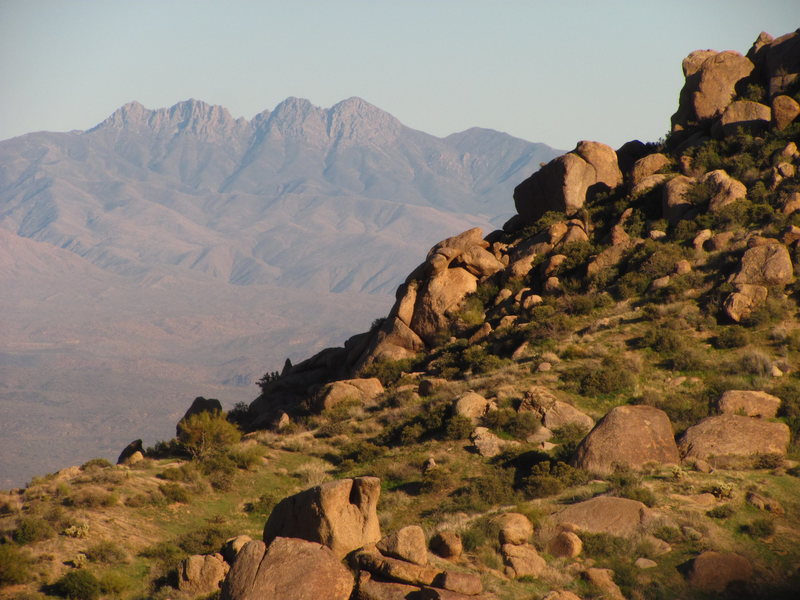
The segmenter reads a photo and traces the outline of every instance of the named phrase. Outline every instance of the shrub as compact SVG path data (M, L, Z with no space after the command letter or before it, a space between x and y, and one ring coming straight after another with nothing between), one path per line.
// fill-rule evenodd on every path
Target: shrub
M32 578L31 568L35 565L34 559L24 550L8 544L0 544L0 586L25 583Z
M68 506L88 508L108 507L116 505L120 499L117 494L95 486L90 486L78 490L68 497L63 500L63 503Z
M706 512L706 515L711 518L720 519L726 519L730 517L735 513L735 509L729 504L723 504L715 507Z
M252 470L262 464L262 459L264 455L264 447L257 445L250 445L243 448L237 448L230 451L229 455L237 467L244 470Z
M740 326L727 326L715 337L713 343L715 348L720 349L727 349L743 347L749 344L749 336L747 330Z
M742 532L755 538L764 538L773 535L775 531L775 525L770 519L766 518L755 519L752 523L742 525L740 529Z
M451 481L450 475L443 469L439 467L428 470L424 473L422 479L420 486L420 491L427 494L440 492L444 490L450 485Z
M121 573L112 571L110 571L102 574L99 581L101 590L104 595L110 595L116 597L120 596L123 592L131 587L131 581Z
M53 586L54 591L60 596L70 599L79 600L94 600L100 597L102 592L99 580L89 571L83 569L79 569L68 572L57 581Z
M769 356L763 352L758 350L749 350L740 356L737 362L738 371L759 376L767 376L771 374L772 370L772 362Z
M368 441L355 441L344 445L341 450L341 455L344 460L351 460L358 464L370 462L382 456L385 452L384 448Z
M269 492L262 494L256 501L246 503L244 507L245 512L258 514L259 515L268 516L283 496L273 492Z
M113 465L107 460L103 458L96 458L90 460L85 463L80 467L82 471L89 471L97 469L101 469L112 468Z
M228 528L215 524L211 524L194 531L186 533L179 537L177 541L178 547L188 554L207 554L219 551L226 539L232 536L233 532Z
M528 475L522 478L520 489L527 498L540 498L558 494L567 487L584 484L588 479L586 473L567 464L559 461L544 460L532 466Z
M26 544L45 540L51 538L56 535L56 531L51 524L40 518L34 517L23 517L17 522L17 527L12 536L15 542L22 544Z
M84 552L90 561L99 563L110 564L124 563L127 559L127 555L123 548L114 542L105 540L92 545Z
M495 505L516 503L518 498L513 486L513 472L500 468L494 468L483 476L469 480L467 485L456 490L451 496L450 508L454 511L484 511Z
M403 373L411 371L413 366L416 361L410 358L394 361L378 361L374 362L365 369L362 376L366 378L373 377L378 378L385 387L393 386L399 380Z
M540 422L532 412L523 412L519 413L510 409L500 409L498 410L490 411L483 419L485 425L496 432L504 433L516 439L524 439L538 431L541 426Z
M611 535L607 533L596 533L582 532L581 537L583 544L583 552L587 557L597 559L605 559L620 556L630 556L634 550L633 543L628 539Z
M167 483L159 485L159 491L161 492L168 502L189 503L190 499L189 493L184 487L177 483Z
M240 440L241 434L238 428L227 420L224 413L208 411L205 411L192 415L178 423L178 439L192 456L200 458L215 452L223 451Z
M579 382L579 390L581 394L591 396L620 393L631 389L635 383L635 378L629 364L625 364L622 358L617 356L610 356L603 359L598 368L584 367L579 369L576 374Z
M190 463L186 462L178 467L169 467L157 475L158 478L169 481L191 483L199 481L201 479L201 475L197 467L194 463Z
M164 567L170 567L174 565L184 556L184 552L173 542L160 542L141 551L140 556L153 560L160 565Z

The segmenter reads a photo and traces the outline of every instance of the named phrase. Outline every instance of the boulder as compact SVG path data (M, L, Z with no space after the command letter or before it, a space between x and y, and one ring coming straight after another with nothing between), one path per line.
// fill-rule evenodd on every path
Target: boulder
M673 175L669 174L654 174L645 177L634 186L631 188L631 196L636 198L650 192L651 191L669 181Z
M352 562L359 568L364 570L381 579L414 585L431 585L440 573L440 569L415 564L406 561L383 556L375 550L363 549L352 555Z
M502 269L506 266L489 251L479 246L472 246L463 252L454 263L458 266L462 266L469 272L477 277L482 278L487 277Z
M137 439L128 444L119 455L116 464L129 464L131 458L138 452L143 458L143 443L142 439Z
M583 544L581 540L574 532L568 531L562 531L549 540L547 547L548 552L552 555L559 558L574 558L580 555L583 548Z
M433 535L430 542L430 549L437 555L445 559L456 560L460 558L463 552L463 544L460 536L455 532L448 530L442 530Z
M476 427L469 438L480 455L487 458L491 458L500 454L504 445L503 441L486 427Z
M788 92L793 86L800 75L800 35L795 31L779 37L771 41L764 49L764 69L768 82L768 93L770 97Z
M613 579L614 572L610 569L590 568L583 572L588 582L600 590L602 594L602 598L606 600L626 600L621 591Z
M229 570L229 566L220 554L212 555L196 555L190 556L180 561L177 574L178 588L181 592L195 596L210 594L219 590L220 586Z
M790 434L788 425L744 416L726 414L705 418L697 424L688 428L680 440L678 446L682 457L689 459L695 458L708 459L712 458L726 462L737 458L742 459L749 458L754 455L773 454L785 455L789 444Z
M510 577L517 578L529 576L538 577L543 573L547 567L545 560L541 557L533 546L529 544L515 545L517 544L502 544L501 551L506 567L506 575Z
M521 545L528 542L534 531L533 526L529 519L524 515L520 513L508 512L492 518L492 523L498 527L499 531L499 540L501 544Z
M688 574L688 582L692 587L707 591L724 592L730 583L735 581L746 582L750 580L753 570L752 565L748 559L738 554L727 552L705 551L694 559Z
M746 250L741 260L738 273L730 281L735 284L745 284L765 286L775 286L784 285L790 282L793 276L793 268L791 258L786 247L776 242L754 246Z
M800 113L800 104L790 96L784 95L779 95L772 99L772 117L774 125L778 130L783 130L795 120Z
M327 410L339 404L347 402L353 402L362 403L373 399L384 391L382 384L377 378L362 378L336 381L325 385L316 395L314 403L317 410Z
M731 177L723 170L719 169L706 173L701 179L701 183L707 184L711 189L711 196L709 202L709 211L713 213L717 212L726 206L738 200L746 198L747 189L745 185L737 180Z
M774 514L781 515L786 514L781 504L777 500L762 495L752 491L749 491L746 496L746 502L757 509L762 511L766 511Z
M480 578L477 574L446 571L439 574L434 581L434 586L443 589L470 596L474 596L483 592L483 586Z
M653 153L642 158L635 162L631 171L629 179L629 186L631 190L636 188L648 177L655 174L662 169L670 165L671 161L667 155L660 153Z
M383 538L376 544L379 551L386 556L408 561L418 565L426 565L428 561L427 546L424 532L421 527L414 525L404 527L393 533Z
M405 600L418 596L421 588L405 584L376 581L372 579L370 574L364 570L359 573L358 590L355 600Z
M729 318L734 322L738 323L749 316L752 312L766 301L768 295L768 291L766 287L758 285L741 284L737 286L737 291L728 295L723 304L723 309Z
M598 181L595 168L577 154L568 153L549 162L516 187L513 195L516 209L524 224L532 224L546 212L553 211L563 212L569 215L576 213L585 204L587 190Z
M216 399L207 399L203 397L196 397L190 407L179 421L176 427L176 435L180 435L180 424L192 416L203 412L222 413L222 407L220 401Z
M610 147L599 142L591 141L579 141L574 152L582 158L595 169L595 180L594 184L601 184L610 189L618 187L623 182L623 177L618 164L618 160L616 152Z
M785 197L781 210L783 214L787 215L792 214L800 210L800 192L792 192Z
M225 580L222 590L222 600L257 600L263 598L279 598L283 600L349 600L354 585L353 576L328 547L304 540L279 537L273 540L268 547L261 541L252 541L244 546Z
M587 265L587 276L591 277L599 273L605 269L618 265L624 258L628 250L628 246L625 242L619 244L615 244L603 250L592 259Z
M636 162L647 155L649 151L649 146L638 139L634 139L625 143L616 150L617 158L620 170L625 174L629 174Z
M752 135L763 134L769 127L772 116L770 107L760 103L747 100L739 100L733 102L726 107L719 122L718 131L722 136L734 135L740 129Z
M358 477L328 482L283 499L272 511L264 527L264 541L268 544L277 537L292 537L320 543L330 548L336 557L342 557L353 550L380 540L380 527L376 511L380 490L380 479L373 477Z
M592 533L606 533L621 537L629 537L642 533L653 521L653 513L641 502L624 498L604 496L600 496L568 506L553 515L554 522L559 525L570 526Z
M578 446L573 461L573 465L588 471L603 474L609 474L613 472L616 465L637 469L649 463L666 464L679 464L680 460L670 421L666 413L658 408L643 406L617 406L604 416Z
M253 541L251 537L247 535L240 535L226 540L221 550L221 553L225 561L229 564L233 564L241 549L249 542Z
M469 391L456 399L454 403L454 410L456 414L470 419L474 422L485 415L489 409L491 404L488 400L479 394Z
M754 68L753 63L736 51L723 51L705 59L700 66L697 89L692 98L692 107L696 118L700 121L719 117L731 102L735 94L735 87L738 82L751 74Z
M692 204L687 197L690 190L694 187L696 180L682 175L676 175L664 184L662 196L662 210L664 218L668 220L673 225L682 218L692 206Z
M740 390L729 390L724 392L719 401L719 409L722 414L739 414L750 417L775 418L781 403L781 399L762 391Z
M437 333L449 323L446 313L457 306L464 299L467 294L474 292L477 288L477 278L463 268L449 268L424 282L418 293L411 324L411 328L421 339L430 344L434 341Z

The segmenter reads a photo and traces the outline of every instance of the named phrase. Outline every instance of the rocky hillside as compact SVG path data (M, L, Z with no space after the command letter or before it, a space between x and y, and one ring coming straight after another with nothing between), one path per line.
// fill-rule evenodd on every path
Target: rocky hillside
M67 596L80 586L81 597L403 599L795 598L800 590L800 321L800 247L800 119L800 31L774 39L762 33L747 55L703 50L689 54L683 65L686 81L669 134L659 143L630 142L618 149L587 140L545 165L513 190L517 214L489 236L473 228L438 243L398 289L393 310L361 335L263 378L259 398L224 415L214 403L199 398L178 425L176 438L148 450L133 442L115 467L95 461L38 480L5 496L1 572L10 597Z

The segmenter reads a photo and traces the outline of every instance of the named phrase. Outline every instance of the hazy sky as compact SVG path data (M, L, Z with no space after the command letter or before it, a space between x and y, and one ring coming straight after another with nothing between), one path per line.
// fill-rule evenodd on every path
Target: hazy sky
M800 0L628 0L485 0L324 0L320 1L190 0L0 0L0 140L36 130L88 129L132 99L154 109L193 97L227 107L234 116L250 117L290 96L304 97L324 108L350 96L359 96L400 118L406 125L442 136L474 126L488 127L569 150L580 139L595 139L616 146L630 139L656 140L666 132L682 81L680 60L694 48L733 49L745 53L762 29L776 36L800 28Z

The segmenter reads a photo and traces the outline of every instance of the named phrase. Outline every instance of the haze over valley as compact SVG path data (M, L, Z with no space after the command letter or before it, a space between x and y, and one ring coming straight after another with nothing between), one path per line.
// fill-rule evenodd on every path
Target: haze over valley
M286 356L297 360L366 328L391 305L395 288L436 241L471 227L496 228L512 213L512 188L560 151L494 131L478 128L440 138L406 127L389 114L356 97L324 110L303 99L291 98L249 120L235 119L224 108L193 100L152 111L135 102L125 105L92 130L63 133L34 133L0 142L0 267L3 346L0 350L0 486L21 485L27 478L100 455L113 459L127 440L143 437L146 444L174 435L174 424L195 396L217 397L227 406L254 399L254 383L266 371L280 369Z

